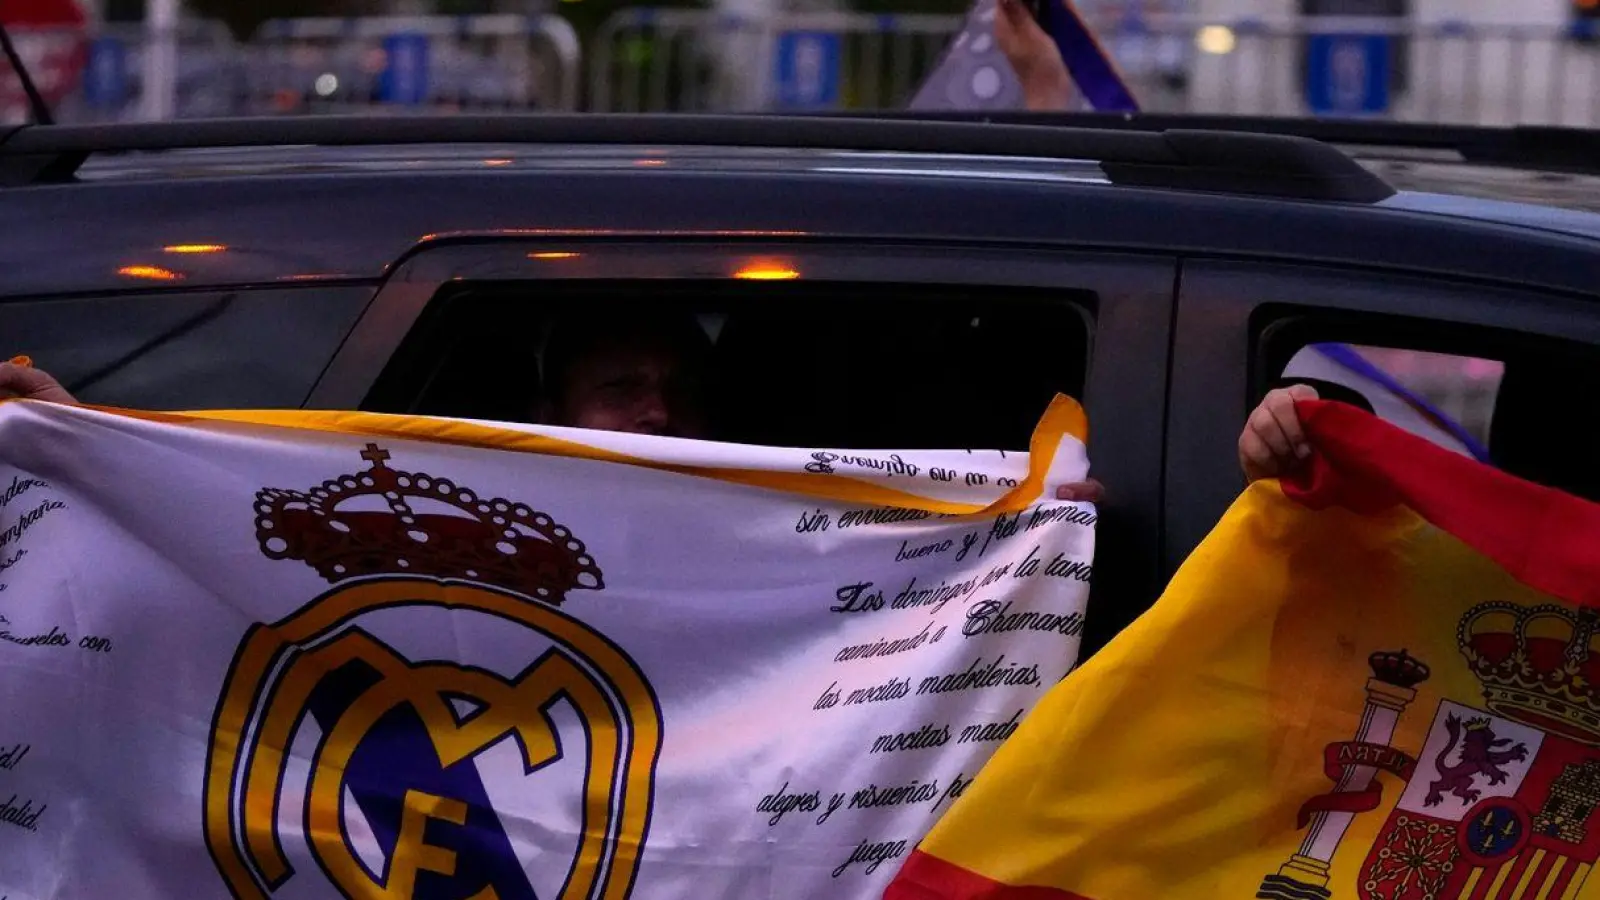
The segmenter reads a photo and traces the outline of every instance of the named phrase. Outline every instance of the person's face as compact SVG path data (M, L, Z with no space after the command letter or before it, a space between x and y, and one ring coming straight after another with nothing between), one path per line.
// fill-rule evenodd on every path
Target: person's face
M686 358L684 352L668 343L639 337L605 342L574 362L567 373L564 389L556 408L559 424L582 428L639 434L707 438L709 430L701 371Z

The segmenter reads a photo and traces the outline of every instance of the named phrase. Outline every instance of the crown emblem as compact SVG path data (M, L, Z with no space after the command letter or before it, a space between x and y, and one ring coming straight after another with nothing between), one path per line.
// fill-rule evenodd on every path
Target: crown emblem
M559 606L570 589L602 589L602 574L580 540L546 514L502 498L486 499L443 478L389 468L390 453L371 443L360 456L370 464L367 471L330 480L306 492L268 488L257 493L257 539L268 558L304 561L331 583L370 576L401 574L478 582Z
M1600 615L1586 608L1575 612L1557 604L1528 607L1507 603L1487 603L1471 609L1458 624L1458 645L1474 675L1482 682L1487 708L1503 717L1590 745L1600 745L1600 656L1592 644L1600 629Z
M1406 689L1412 689L1429 678L1431 674L1430 668L1403 649L1397 652L1391 651L1379 651L1370 655L1368 662L1375 679L1383 683Z

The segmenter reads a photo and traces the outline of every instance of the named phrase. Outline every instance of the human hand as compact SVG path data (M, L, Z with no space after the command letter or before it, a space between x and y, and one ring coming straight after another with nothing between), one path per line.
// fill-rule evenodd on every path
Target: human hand
M1305 384L1270 391L1248 418L1238 443L1240 464L1250 482L1280 476L1309 457L1312 450L1307 440L1295 407L1297 401L1318 399L1318 391Z
M1022 86L1026 108L1031 111L1067 111L1072 97L1072 79L1055 43L1041 27L1021 0L998 0L994 28L996 42L1010 63ZM1043 2L1070 2L1070 0L1043 0Z
M0 399L27 399L74 405L79 403L55 378L40 370L14 362L0 363Z
M1104 485L1093 479L1087 479L1083 482L1061 485L1056 489L1056 500L1068 502L1083 502L1097 504L1103 501L1105 494Z

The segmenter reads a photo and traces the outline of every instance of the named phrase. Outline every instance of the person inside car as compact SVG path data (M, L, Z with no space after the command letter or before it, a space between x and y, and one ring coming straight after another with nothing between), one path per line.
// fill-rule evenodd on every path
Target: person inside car
M548 333L541 358L544 389L537 419L544 424L629 433L718 440L709 379L712 341L694 316L662 312L620 320L615 316L574 314L557 319ZM1104 497L1104 486L1091 479L1058 487L1056 498L1068 502L1100 502Z
M714 440L712 411L707 384L713 343L693 316L653 313L623 317L582 314L561 316L549 329L540 358L543 389L536 417L543 424L616 432Z

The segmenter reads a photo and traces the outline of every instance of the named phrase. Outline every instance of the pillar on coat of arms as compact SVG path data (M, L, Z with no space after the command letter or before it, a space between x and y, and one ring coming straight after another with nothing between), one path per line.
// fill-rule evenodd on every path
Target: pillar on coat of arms
M1429 668L1403 650L1373 653L1368 660L1373 675L1366 684L1366 702L1356 734L1350 742L1330 748L1330 766L1335 764L1333 752L1343 750L1337 769L1329 775L1336 778L1335 790L1306 808L1323 807L1311 813L1307 833L1298 851L1275 874L1266 876L1256 896L1261 900L1328 900L1331 862L1358 809L1347 809L1342 806L1365 807L1365 803L1339 803L1341 799L1354 801L1359 797L1372 797L1375 793L1375 781L1378 771L1393 766L1380 764L1379 757L1398 757L1402 754L1390 747L1400 716L1417 695L1415 687L1431 675Z

